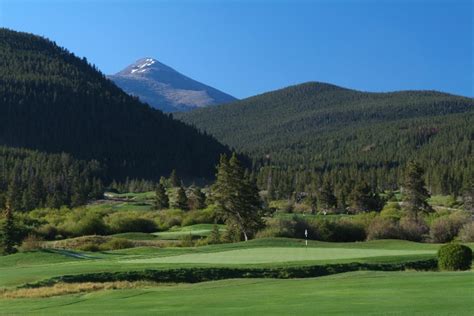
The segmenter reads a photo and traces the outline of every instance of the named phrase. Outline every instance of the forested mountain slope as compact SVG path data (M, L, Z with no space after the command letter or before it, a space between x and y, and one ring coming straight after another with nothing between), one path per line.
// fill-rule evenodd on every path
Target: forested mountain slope
M410 159L421 160L428 170L429 184L437 187L435 191L450 191L455 188L442 189L442 185L461 187L464 176L473 170L474 99L432 91L406 91L386 93L370 93L351 90L324 83L311 82L282 89L228 104L174 115L182 120L210 133L223 143L248 153L255 159L257 165L268 164L294 170L306 170L324 173L332 172L336 182L357 175L386 185L396 185L400 177L400 166ZM435 181L434 177L448 179Z
M212 176L220 153L227 152L227 148L211 137L198 132L195 128L188 126L157 110L151 108L125 93L84 59L79 59L73 54L44 38L25 33L16 32L6 29L0 29L0 145L35 149L47 152L66 152L72 154L75 158L88 160L97 159L106 169L108 178L123 179L127 176L133 178L157 178L161 175L168 174L174 167L182 177L205 177Z

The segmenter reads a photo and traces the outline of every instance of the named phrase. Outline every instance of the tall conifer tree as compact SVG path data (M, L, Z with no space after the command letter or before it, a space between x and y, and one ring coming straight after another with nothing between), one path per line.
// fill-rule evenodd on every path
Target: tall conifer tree
M428 204L427 200L430 196L430 195L425 186L425 182L423 178L424 170L418 163L414 162L410 162L407 166L405 173L404 181L403 186L403 207L408 213L412 217L417 221L420 212L429 212L432 210L430 205Z
M165 187L160 183L159 183L155 191L155 199L154 203L155 209L160 210L165 209L169 207L169 199L166 193Z

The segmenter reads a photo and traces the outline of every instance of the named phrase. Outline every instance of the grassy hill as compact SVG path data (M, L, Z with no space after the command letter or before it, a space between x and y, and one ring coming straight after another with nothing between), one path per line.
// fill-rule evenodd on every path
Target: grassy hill
M419 159L430 169L430 184L437 185L438 191L449 191L460 185L463 176L473 171L474 99L432 91L405 91L385 93L373 93L351 90L324 83L311 82L270 92L225 105L176 114L176 117L209 133L225 144L248 153L257 161L257 165L270 164L286 168L304 168L318 172L336 171L352 178L361 173L393 185L399 174L399 167L410 159ZM445 182L453 187L441 188ZM443 177L455 180L442 182Z
M174 167L182 177L212 177L219 154L227 152L227 148L211 138L161 112L153 109L125 93L109 80L84 58L81 59L47 39L30 34L17 32L6 29L0 29L0 116L0 145L34 149L46 152L67 152L79 159L89 160L96 159L106 167L108 179L141 178L158 179L160 175L168 175Z

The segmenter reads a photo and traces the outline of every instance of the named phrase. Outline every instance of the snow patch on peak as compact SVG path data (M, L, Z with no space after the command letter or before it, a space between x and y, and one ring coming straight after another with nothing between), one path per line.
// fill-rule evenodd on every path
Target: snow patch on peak
M157 61L151 58L146 58L142 63L137 65L132 68L130 73L132 74L135 73L142 73L148 70L147 66L148 67L152 66Z

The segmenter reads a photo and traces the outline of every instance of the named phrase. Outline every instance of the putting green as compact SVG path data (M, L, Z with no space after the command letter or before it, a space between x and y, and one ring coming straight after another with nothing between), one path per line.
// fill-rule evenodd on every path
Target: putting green
M338 248L312 248L278 247L271 247L254 248L233 250L210 253L198 253L186 254L162 257L127 260L120 261L124 263L202 263L225 264L252 264L282 262L307 261L344 259L375 257L398 256L428 254L434 254L436 250L398 250L376 249Z

